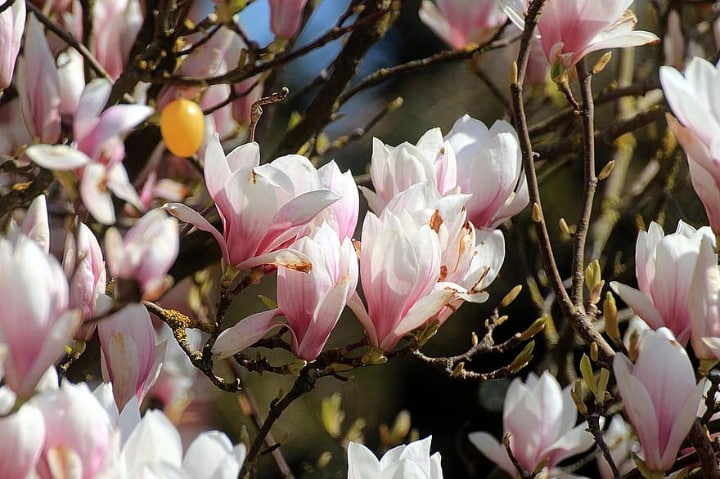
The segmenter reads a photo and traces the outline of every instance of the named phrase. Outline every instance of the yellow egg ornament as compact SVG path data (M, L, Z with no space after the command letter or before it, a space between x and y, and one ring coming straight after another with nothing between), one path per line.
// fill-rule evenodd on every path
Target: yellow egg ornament
M167 104L161 113L160 120L161 135L169 151L178 157L189 157L196 153L202 143L204 135L204 116L202 110L197 103L184 99L177 99Z

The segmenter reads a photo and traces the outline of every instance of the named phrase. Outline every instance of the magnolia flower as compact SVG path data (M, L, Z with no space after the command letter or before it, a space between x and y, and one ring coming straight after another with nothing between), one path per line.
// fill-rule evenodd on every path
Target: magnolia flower
M691 338L694 354L699 359L713 359L720 358L720 298L717 293L720 289L720 268L717 263L719 258L715 252L715 242L713 237L703 237L701 243L689 289L689 309L691 324Z
M439 479L443 478L440 453L430 455L431 435L427 438L396 447L386 452L380 460L364 445L353 442L349 443L347 452L348 456L348 479Z
M245 447L242 443L234 446L225 435L217 431L210 431L200 434L189 446L184 456L180 435L175 427L161 411L152 410L147 412L139 423L133 428L122 449L122 461L127 472L127 478L148 477L190 479L201 479L234 478L238 476L246 455Z
M562 69L569 69L577 63L589 53L600 50L638 46L656 42L660 39L652 33L643 31L632 31L638 20L631 11L627 10L634 0L553 0L545 3L538 19L537 26L545 55L551 65L558 63ZM503 10L518 28L524 28L524 17L530 0L501 0Z
M617 414L612 417L609 425L603 434L604 440L610 452L611 456L621 475L625 475L635 468L632 459L633 447L636 443L631 426L623 419L621 415ZM598 468L602 479L614 479L615 477L609 464L603 455L599 455L597 459Z
M522 168L522 161L517 135L513 127L505 121L496 121L489 130L482 122L465 115L458 119L445 139L455 153L457 164L457 184L462 193L472 194L467 206L469 220L477 227L495 227L523 210L529 201L527 183Z
M525 383L519 378L514 379L506 393L503 414L504 435L508 436L509 446L520 467L527 473L534 472L542 462L546 462L545 471L550 473L563 460L586 450L594 444L592 435L588 432L586 422L576 426L577 411L570 394L571 385L561 390L560 383L546 370L539 378L534 373L530 373ZM469 435L470 441L486 456L512 477L520 477L519 473L511 461L504 447L490 434L483 432L476 432Z
M697 230L680 220L676 232L665 236L660 226L653 221L647 232L639 232L636 244L636 273L638 284L638 289L613 281L610 286L651 328L656 329L664 326L671 330L682 345L686 344L690 336L690 303L689 298L691 282L700 253L700 245L703 238L709 238L714 245L714 237L708 226Z
M654 332L647 332L640 341L638 357L634 365L625 355L617 354L614 359L613 367L620 394L623 400L626 414L635 429L640 441L643 461L651 471L666 472L673 466L680 447L694 422L703 393L704 383L695 384L693 367L685 351L667 328L661 328Z
M379 218L371 212L364 218L360 259L360 275L367 309L356 293L347 303L363 325L372 345L384 351L390 351L403 336L437 316L441 309L450 303L456 292L451 289L437 288L437 283L441 276L442 250L438 235L428 223L420 224L406 211L401 211L398 215L386 210Z
M300 23L307 0L269 0L270 6L270 15L271 31L280 38L289 39L295 35L300 27Z
M32 399L31 403L41 411L45 426L45 436L42 453L37 465L38 475L42 478L73 477L88 479L99 477L114 460L117 452L114 448L114 428L107 413L84 383L76 385L65 381L58 390L44 392Z
M112 79L116 80L123 71L132 46L143 22L143 10L138 0L99 0L94 2L92 15L93 23L93 32L92 53L98 61L107 71Z
M716 234L720 234L720 144L717 133L720 129L720 107L715 100L719 92L720 70L702 58L694 57L687 65L684 76L674 68L664 66L660 68L660 80L666 99L677 119L667 115L667 121L687 155L691 179L694 188L705 208L711 227Z
M134 395L140 403L156 379L160 370L165 350L165 342L156 346L154 330L147 309L142 304L131 304L100 322L98 332L101 348L101 365L104 380L113 384L113 392L119 411L123 408Z
M42 451L45 438L45 425L41 411L31 404L27 403L22 405L18 411L13 414L0 418L0 435L7 439L0 442L0 469L7 478L24 478L31 477L31 473L34 469Z
M5 344L8 352L3 364L5 384L20 396L29 396L47 368L64 354L66 344L72 337L80 321L79 311L68 309L68 284L60 264L52 257L43 252L33 240L21 235L14 244L0 237L0 303L4 305L0 311L0 341Z
M12 218L8 225L7 238L14 243L20 236L24 236L34 241L45 253L49 253L50 245L50 236L47 207L46 199L44 195L38 195L31 203L24 215L21 225L18 226Z
M41 25L34 15L29 15L25 35L23 56L18 60L17 77L15 82L20 100L21 110L27 128L32 137L38 139L44 143L55 143L60 137L60 102L59 79L54 57L50 50Z
M441 197L430 181L416 184L394 197L384 211L399 215L407 213L419 224L428 224L437 233L442 253L441 262L441 274L437 287L448 289L456 292L452 307L446 309L447 315L442 315L438 318L441 322L464 301L479 303L486 301L489 295L484 291L496 278L504 259L504 237L499 230L484 229L478 230L467 220L466 205L471 196L462 194L449 194Z
M342 173L335 162L331 161L318 169L318 176L322 185L329 190L338 195L340 199L328 207L315 218L314 223L321 226L325 221L335 229L340 240L353 237L357 224L359 212L359 199L358 188L350 170Z
M84 60L81 54L72 47L68 47L65 51L59 53L57 59L59 81L60 103L60 112L63 117L72 117L78 109L80 99L85 88L84 71Z
M320 212L338 199L337 195L321 187L317 172L308 159L299 155L289 155L281 157L268 164L259 166L259 146L255 143L245 144L235 149L226 158L217 135L211 140L205 153L205 179L208 191L218 209L223 225L223 235L202 216L185 205L178 203L166 204L166 209L176 217L212 234L219 243L225 263L237 269L247 269L266 264L272 264L300 270L308 270L310 266L306 258L298 252L288 247L307 232L307 224Z
M65 248L63 258L63 267L70 284L70 292L69 303L70 307L80 310L83 321L88 321L94 318L101 295L105 294L106 280L105 263L100 246L93 232L83 223L79 223L77 230L73 232L69 232L66 238ZM78 337L88 341L92 336L97 325L94 321L82 326L78 332Z
M457 186L457 169L454 151L443 138L439 128L435 128L426 132L415 145L406 142L396 147L389 146L374 137L370 171L374 192L362 186L360 188L367 200L370 208L378 215L391 199L414 184L429 181L433 183L440 194L450 193Z
M8 87L12 82L13 75L15 64L20 48L23 34L25 27L26 8L24 2L14 2L11 6L0 13L0 96L2 96L2 91Z
M345 238L341 244L335 231L329 225L325 224L310 236L301 238L294 245L295 249L306 256L312 263L313 269L307 273L279 267L277 281L277 292L278 308L256 314L244 319L221 333L213 347L213 353L220 357L227 357L252 345L280 323L273 322L275 317L282 315L287 318L287 325L292 333L292 350L299 357L311 361L319 355L333 330L349 298L355 291L358 276L357 257L350 238Z
M144 215L127 233L123 239L116 228L110 228L105 235L106 258L111 275L117 278L134 281L137 285L144 298L149 300L156 299L167 289L168 284L167 273L177 257L179 246L179 236L177 220L167 216L162 209L154 209Z
M67 170L78 169L78 173L81 177L80 194L85 206L96 219L105 224L115 223L114 207L108 189L137 208L142 210L142 204L128 177L122 162L125 154L121 137L149 116L153 110L149 107L141 105L114 105L102 111L110 93L112 85L104 79L95 79L87 85L79 101L73 124L75 148L65 145L31 145L26 152L27 156L38 165L51 170Z
M419 12L420 19L437 35L454 49L461 49L470 44L479 44L489 39L506 20L505 16L499 8L497 0L437 0L437 5L429 0L423 0Z

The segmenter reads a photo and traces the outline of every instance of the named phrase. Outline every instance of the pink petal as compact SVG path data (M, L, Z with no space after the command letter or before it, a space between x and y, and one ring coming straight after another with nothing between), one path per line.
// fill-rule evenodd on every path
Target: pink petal
M235 325L222 332L218 337L212 349L213 355L218 359L223 359L231 356L251 346L261 339L269 332L273 329L283 325L272 322L274 318L281 314L281 311L277 309L261 312L244 318Z

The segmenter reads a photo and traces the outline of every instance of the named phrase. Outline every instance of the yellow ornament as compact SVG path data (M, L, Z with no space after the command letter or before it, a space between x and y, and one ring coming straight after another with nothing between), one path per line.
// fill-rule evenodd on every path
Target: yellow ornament
M188 157L196 153L202 143L204 132L204 116L202 110L197 103L184 99L178 99L168 103L161 113L160 122L161 135L169 151L178 157Z

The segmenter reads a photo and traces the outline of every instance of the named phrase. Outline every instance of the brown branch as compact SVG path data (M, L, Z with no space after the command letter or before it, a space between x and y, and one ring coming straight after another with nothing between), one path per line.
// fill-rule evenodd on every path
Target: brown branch
M379 84L390 79L406 74L413 73L417 71L431 66L463 60L470 59L477 55L496 49L503 48L517 40L517 38L497 39L494 38L479 46L472 46L457 50L451 50L443 51L426 58L415 60L399 65L379 70L365 78L356 85L342 94L339 98L340 104L344 104L352 97L361 91Z
M581 89L582 106L580 111L583 125L584 147L583 157L584 169L583 196L581 213L574 236L574 250L571 271L572 280L571 295L575 308L579 310L584 310L584 306L585 252L585 245L598 181L595 168L594 108L591 85L592 75L588 68L584 58L576 65Z
M695 447L702 472L702 477L706 479L718 479L720 476L716 454L711 442L711 440L704 426L696 418L692 426L688 437L691 443Z
M389 0L377 0L368 3L355 24L362 24L352 31L339 55L334 63L333 71L318 93L316 99L303 116L302 120L283 137L275 151L270 157L276 157L288 153L297 152L304 143L320 132L331 119L333 114L339 107L338 99L358 69L360 62L371 46L384 36L399 14L400 4ZM367 17L371 17L376 20L367 24Z
M523 80L526 72L529 55L529 48L544 0L533 0L529 6L525 18L525 26L522 34L519 54L511 84L511 95L515 125L518 134L524 167L526 174L530 199L533 209L533 218L544 267L563 313L583 340L588 344L597 343L604 362L608 363L615 353L604 339L593 327L585 312L577 309L564 287L555 259L543 212L532 150L532 145L529 134L523 96Z

